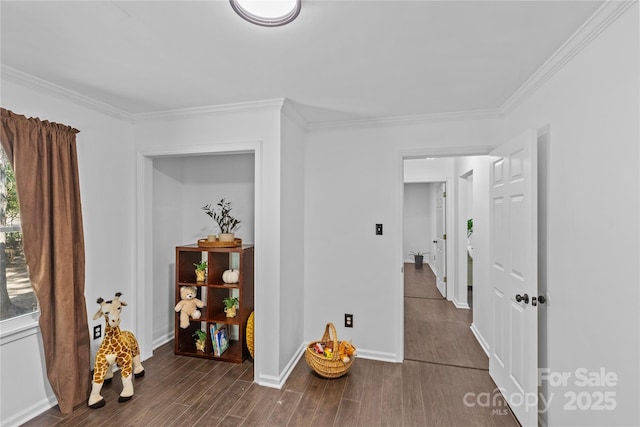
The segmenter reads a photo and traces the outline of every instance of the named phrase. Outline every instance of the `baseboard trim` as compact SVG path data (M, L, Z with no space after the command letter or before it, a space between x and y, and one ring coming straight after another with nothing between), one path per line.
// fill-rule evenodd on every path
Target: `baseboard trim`
M175 336L174 332L170 332L165 336L158 338L154 339L152 342L152 350L155 350L161 346L171 341L173 341Z
M455 307L459 309L470 309L470 306L466 303L460 303L457 299L453 298L452 301Z
M384 352L374 351L363 349L357 348L357 358L367 359L380 361L384 362L395 363L402 363L402 360L398 360L397 353L388 353Z
M56 397L53 394L48 396L40 401L4 420L1 423L3 427L16 427L24 424L35 417L52 408L58 404Z
M471 330L476 339L487 356L488 357L490 357L490 348L487 342L479 331L475 325L475 323L472 323L470 327Z
M285 367L283 371L279 376L265 375L260 375L256 382L258 385L272 388L281 389L284 385L286 381L304 353L307 347L307 343L302 343L298 351L295 352L293 356Z

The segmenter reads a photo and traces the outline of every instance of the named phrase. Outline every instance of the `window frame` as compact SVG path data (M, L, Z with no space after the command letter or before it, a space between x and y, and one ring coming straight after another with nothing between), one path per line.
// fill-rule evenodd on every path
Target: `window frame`
M40 310L38 310L10 318L0 321L0 346L4 346L4 345L23 338L39 333L39 324Z

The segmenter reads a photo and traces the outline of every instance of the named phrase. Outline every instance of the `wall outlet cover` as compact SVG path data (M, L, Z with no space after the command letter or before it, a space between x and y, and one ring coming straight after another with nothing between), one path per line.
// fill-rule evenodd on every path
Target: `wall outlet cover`
M345 327L352 328L353 326L353 314L345 314Z

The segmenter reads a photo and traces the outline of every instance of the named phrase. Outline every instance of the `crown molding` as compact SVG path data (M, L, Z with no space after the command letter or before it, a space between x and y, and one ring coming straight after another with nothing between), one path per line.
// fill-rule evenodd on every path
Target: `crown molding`
M378 127L416 125L439 122L448 121L478 120L503 117L500 109L485 109L483 110L475 110L455 112L415 115L388 117L368 119L309 123L308 130L313 131L319 130L355 128Z
M2 78L19 84L28 87L45 92L57 98L68 100L113 117L119 119L131 122L134 120L134 116L128 112L69 89L55 84L5 65L0 65L0 71Z
M499 109L503 115L511 111L531 96L599 35L611 25L639 0L607 0L583 25L544 62L536 71Z
M200 115L208 115L235 112L260 111L270 111L268 110L278 111L282 110L284 102L284 98L265 100L207 106L188 108L146 113L133 114L135 122L162 119L175 119Z
M282 114L287 117L291 119L298 127L304 131L308 131L309 122L301 115L293 102L286 98L283 98L282 109Z

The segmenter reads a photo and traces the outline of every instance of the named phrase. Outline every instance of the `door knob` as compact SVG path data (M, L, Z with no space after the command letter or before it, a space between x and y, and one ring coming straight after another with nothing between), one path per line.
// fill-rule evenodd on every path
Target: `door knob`
M536 298L537 297L532 297L532 306L537 306L538 302L543 305L546 301L545 297L542 295L541 295Z
M526 304L530 303L529 302L529 297L526 293L521 296L520 294L516 294L515 298L517 302L523 302Z

